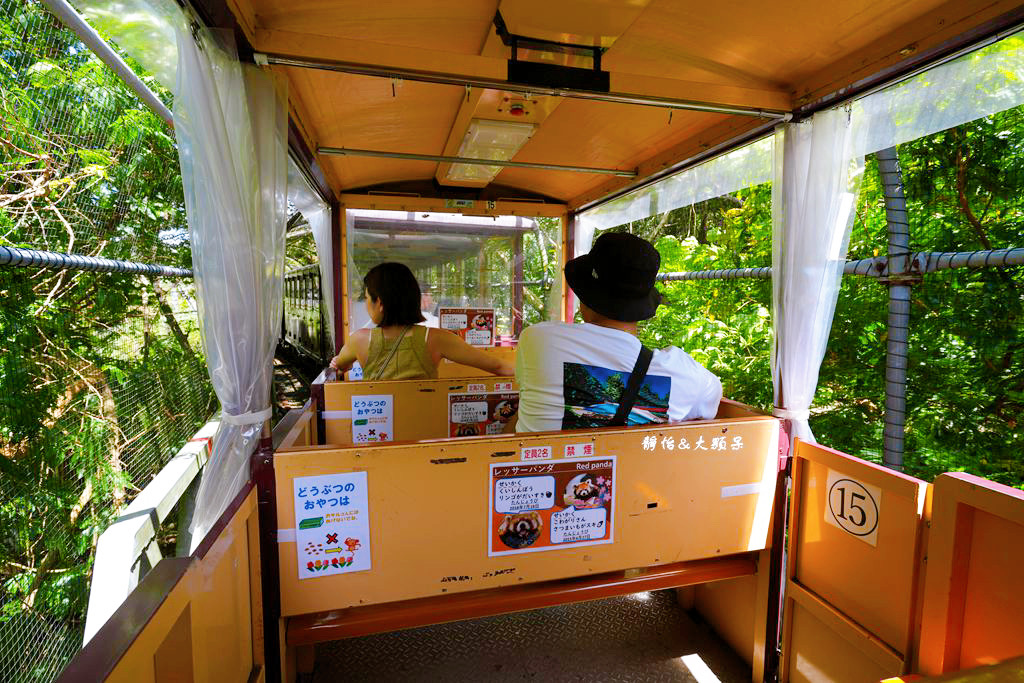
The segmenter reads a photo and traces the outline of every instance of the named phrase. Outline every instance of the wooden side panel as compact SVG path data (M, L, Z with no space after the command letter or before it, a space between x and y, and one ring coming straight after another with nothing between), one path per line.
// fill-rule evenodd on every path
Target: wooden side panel
M901 674L907 667L912 650L914 605L919 574L917 558L922 536L922 513L927 483L817 445L798 442L795 450L785 622L783 676L800 681L798 662L821 662L842 671L861 671L864 657L886 667L880 674ZM819 621L825 620L832 633L827 638L805 637L815 630L798 628L798 623L808 611ZM853 643L848 660L837 660L839 650L830 642L833 635Z
M206 555L194 565L189 577L193 619L192 628L196 668L196 683L210 683L247 680L253 670L254 658L251 625L253 620L250 595L250 532L248 521L256 516L256 494L254 490Z
M694 587L694 607L724 640L751 666L754 683L763 681L766 631L768 616L768 599L770 576L770 547L759 553L757 571L754 575L701 584Z
M942 474L935 482L927 574L925 580L919 668L924 673L933 675L995 663L1024 654L1024 594L1022 590L1021 569L1024 565L1024 492L967 474Z
M253 598L250 591L259 591L259 586L251 583L250 561L259 554L249 547L254 538L250 523L256 519L256 491L252 490L204 557L192 557L187 570L140 632L105 680L111 682L137 683L186 680L198 683L213 683L223 681L245 681L262 669L263 657L262 644L253 639Z
M731 646L733 650L752 666L752 659L755 625L755 607L757 600L758 578L757 575L704 584L695 587L694 606L704 619L710 623L717 634Z
M439 378L494 377L491 374L483 370L452 362L444 358L438 367ZM482 349L485 353L513 363L515 362L515 347L496 347Z
M390 395L394 397L393 405L395 441L411 441L444 438L448 437L448 393L468 392L470 384L485 385L485 391L494 391L495 383L515 383L514 378L489 375L468 381L463 379L412 380L372 382L365 381L351 382L328 382L324 384L326 443L330 445L349 445L353 443L351 417L347 414L352 410L352 396L379 395Z
M777 469L778 421L766 416L653 427L486 437L362 448L342 448L280 453L275 460L278 488L278 520L283 531L295 527L294 478L355 471L368 472L371 570L299 579L295 542L281 542L282 612L287 616L386 602L722 556L765 548ZM593 442L595 457L616 456L613 544L488 557L490 463L518 463L522 448L550 446L554 462L562 461L566 445ZM731 445L738 436L743 445L737 450L705 450L713 439L725 436ZM703 444L700 450L664 447L670 438L674 444Z
M826 681L833 683L863 683L869 681L877 681L890 674L892 663L884 664L877 661L843 634L839 632L802 605L797 604L787 614L792 642L799 643L798 648L787 657L786 668L783 673L784 678L795 683L818 683Z

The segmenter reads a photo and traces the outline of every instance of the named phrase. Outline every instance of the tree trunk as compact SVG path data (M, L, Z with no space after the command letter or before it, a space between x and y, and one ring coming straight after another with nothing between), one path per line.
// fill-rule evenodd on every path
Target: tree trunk
M189 343L187 336L183 331L174 317L173 312L170 306L166 301L165 294L159 287L155 280L147 277L146 279L155 295L159 307L169 327L189 361L196 369L202 371L203 369Z

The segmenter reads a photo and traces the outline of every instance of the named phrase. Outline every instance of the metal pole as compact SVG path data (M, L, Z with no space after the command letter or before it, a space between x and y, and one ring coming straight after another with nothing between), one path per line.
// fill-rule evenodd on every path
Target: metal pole
M502 79L454 74L340 61L255 53L253 57L256 63L325 70L381 78L398 78L406 80L464 87L473 87L528 94L535 96L550 96L676 109L748 116L776 121L789 120L790 114L786 112L747 107L729 106L671 98L624 93L601 92L581 89L519 84Z
M151 89L147 86L123 60L66 0L42 0L43 4L68 28L75 33L90 50L122 79L152 111L173 128L173 114Z
M604 168L584 167L538 163L484 159L469 157L419 154L402 152L392 152L349 148L319 147L317 151L321 154L345 156L356 156L425 161L443 163L509 167L543 170L550 170L612 175L631 178L637 176L637 171Z
M906 406L907 344L910 315L910 292L912 282L918 278L909 271L910 259L909 226L897 151L894 146L876 152L885 199L888 239L888 276L881 280L889 286L889 303L886 366L886 396L883 465L902 472L903 464Z
M112 272L130 274L138 274L162 277L174 277L193 278L193 272L188 269L79 255L19 248L0 246L0 266L21 267L35 267L53 270L78 270L94 272Z
M964 267L972 268L1016 266L1024 265L1024 248L1007 248L1003 249L964 252L915 252L907 255L908 266L906 275L916 275ZM772 267L748 268L660 273L656 278L660 281L686 281L719 279L723 280L747 278L772 278ZM885 278L889 275L889 256L849 261L844 265L844 275L854 275Z

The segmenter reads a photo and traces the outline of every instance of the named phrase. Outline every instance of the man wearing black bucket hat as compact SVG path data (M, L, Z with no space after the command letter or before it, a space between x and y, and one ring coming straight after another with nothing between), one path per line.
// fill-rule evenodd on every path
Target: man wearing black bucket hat
M533 325L522 332L517 349L516 375L520 390L517 431L526 432L622 425L635 425L692 419L709 419L715 417L722 393L720 380L676 346L651 352L637 338L637 322L653 317L662 297L655 284L661 256L648 241L626 233L603 233L595 242L590 252L566 263L565 279L579 300L584 325L550 322Z

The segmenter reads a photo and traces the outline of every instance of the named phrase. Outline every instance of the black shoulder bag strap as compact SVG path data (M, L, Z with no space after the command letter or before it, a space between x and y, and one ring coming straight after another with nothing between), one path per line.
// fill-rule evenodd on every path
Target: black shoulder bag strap
M653 356L653 351L645 346L641 345L641 349L631 373L626 387L621 397L616 413L607 426L622 426L626 424L627 418L636 402L639 392Z

